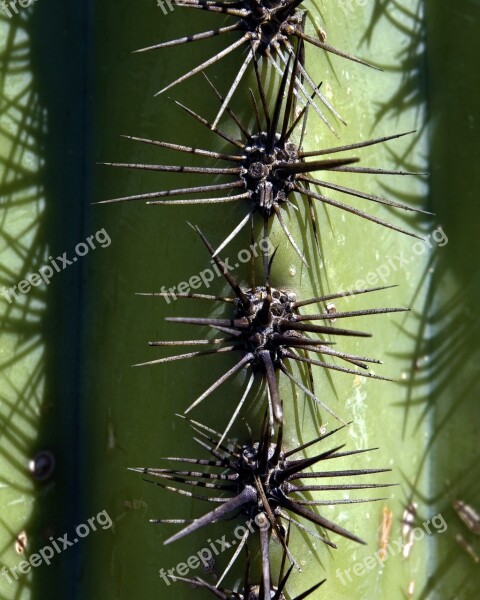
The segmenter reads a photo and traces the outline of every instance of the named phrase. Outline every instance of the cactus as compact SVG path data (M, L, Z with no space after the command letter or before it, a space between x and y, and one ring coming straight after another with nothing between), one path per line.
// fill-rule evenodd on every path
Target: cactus
M345 435L351 448L379 447L370 467L390 467L399 486L388 489L383 502L326 508L328 517L368 542L365 547L341 539L336 550L292 532L289 548L301 560L302 574L291 571L287 590L293 599L312 587L311 598L475 597L478 582L469 550L476 553L475 526L464 507L477 504L474 389L475 327L464 317L473 310L476 285L465 257L473 236L457 208L472 200L475 174L464 168L474 148L474 121L467 122L476 93L474 72L456 71L474 57L474 29L460 21L453 8L426 3L426 23L422 3L412 0L399 6L378 1L368 8L354 2L312 6L311 13L331 44L385 68L383 73L307 50L307 69L350 126L338 126L342 144L417 128L417 135L362 151L362 165L431 171L430 180L373 178L361 189L435 212L436 217L403 219L387 207L375 207L374 214L429 238L432 247L330 207L317 206L321 259L318 255L307 204L287 223L311 267L307 270L276 224L270 238L278 250L272 265L271 285L293 291L302 298L358 287L399 284L395 289L333 300L337 311L394 306L412 307L411 313L354 318L350 327L371 332L373 339L350 338L341 343L342 352L379 357L387 364L374 368L376 374L400 380L395 384L316 369L312 372L318 397L350 425ZM86 597L199 597L212 597L210 592L179 582L167 588L158 571L178 565L218 536L231 535L237 521L221 522L187 540L162 546L175 529L147 524L148 518L198 517L198 501L176 497L143 482L125 467L157 466L159 456L199 455L185 421L176 417L232 363L220 356L131 370L128 366L164 355L146 345L149 340L180 339L177 323L164 323L164 317L222 317L207 305L134 295L187 281L209 265L207 252L185 221L198 225L218 245L244 214L239 206L145 207L138 204L88 209L87 220L78 219L80 205L111 196L177 186L176 175L96 171L68 207L53 169L65 157L44 134L44 123L31 101L22 106L26 116L37 114L37 133L27 145L24 130L8 110L2 118L3 231L3 284L8 288L91 233L106 227L113 245L58 275L45 290L39 287L17 304L3 302L2 437L2 563L10 567L22 559L15 551L27 532L27 555L46 544L51 530L60 536L105 508L115 524L108 530L90 534L80 545L11 584L0 578L1 597L68 596L76 589ZM76 157L86 160L166 163L171 158L158 149L118 141L119 132L220 150L224 149L199 124L186 129L185 118L166 98L150 96L193 64L192 48L164 49L161 54L128 56L128 50L184 34L189 22L180 6L165 16L154 4L135 8L123 3L95 8L95 59L85 59L82 44L71 41L78 64L94 73L94 153L71 126L66 130ZM39 4L20 21L3 19L2 61L9 62L2 98L9 99L24 86L47 112L57 141L65 108L44 85L53 69L45 67L51 46L24 62L22 80L13 61L22 33L34 45L48 22L49 31L59 31L86 9L72 6L54 16ZM289 449L337 426L334 417L313 405L291 382L281 380L280 395L284 399L285 445ZM247 383L239 376L193 416L222 432ZM169 92L213 120L218 110L208 84L197 77ZM38 450L54 449L57 465L49 480L34 484L27 466ZM328 128L312 112L305 144L308 150L339 144ZM55 65L62 65L62 90L80 112L86 98L64 83L77 80L63 56L55 56ZM211 78L221 89L240 62L231 56L212 70ZM246 419L255 430L264 413L264 397L247 400ZM78 303L77 290L84 290L82 302L70 310L83 318L69 334L68 321L56 322L68 302ZM440 58L444 30L457 43L454 57ZM328 181L359 188L359 176L331 173ZM432 533L409 545L409 536L429 519ZM353 568L380 551L384 568ZM385 545L399 539L403 532L403 551L387 558ZM199 11L192 31L212 26L213 18ZM249 110L241 96L247 77L232 102L243 117ZM246 234L222 251L232 257L245 247ZM209 56L219 40L198 42L198 56ZM218 278L205 293L224 295L228 287ZM272 543L275 573L282 558L282 545ZM250 283L249 264L234 272L239 281ZM61 356L66 355L67 371L53 384ZM214 568L221 573L232 551L216 558ZM239 419L231 433L246 440L247 431ZM448 211L447 191L456 190L455 211ZM81 160L68 179L81 182ZM80 344L78 354L64 353L74 339ZM229 580L244 577L241 565L228 574ZM186 576L212 580L201 569ZM364 468L368 454L358 461L347 468ZM30 181L38 182L40 191L31 198ZM262 272L262 260L257 260L257 284ZM446 130L454 143L442 144ZM64 217L67 228L54 232ZM33 158L21 153L26 144Z

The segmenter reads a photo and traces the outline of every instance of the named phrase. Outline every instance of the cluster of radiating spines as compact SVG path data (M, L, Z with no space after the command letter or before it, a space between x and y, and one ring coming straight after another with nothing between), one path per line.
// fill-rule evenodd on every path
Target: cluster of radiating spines
M219 28L153 45L139 50L141 52L186 44L194 41L232 34L236 35L237 39L209 59L186 73L159 91L157 95L166 91L219 61L229 54L240 48L247 51L244 60L232 83L213 125L216 126L249 67L258 58L262 58L282 75L290 60L295 54L295 48L305 42L323 50L362 64L369 66L365 61L337 49L327 43L325 33L317 27L313 19L311 19L318 37L312 37L305 32L305 26L308 13L298 9L304 0L282 0L278 1L258 0L243 0L236 2L223 2L219 0L182 0L176 4L182 7L209 11L232 17L233 23ZM321 100L336 117L343 120L319 89L306 69L302 52L298 73L295 77L295 93L305 104L311 102L305 85L311 86ZM332 129L319 107L313 103L315 109L325 123Z
M163 543L168 544L181 539L214 523L239 516L252 526L246 527L237 547L219 581L222 581L252 536L258 532L262 565L262 582L264 590L271 590L270 541L272 536L281 544L291 563L299 568L298 563L289 549L286 528L293 525L333 548L338 546L326 536L333 534L360 543L364 543L358 536L322 515L322 507L370 502L382 498L345 498L351 492L389 487L393 484L365 482L364 477L390 471L390 469L335 469L338 460L374 450L344 450L344 445L328 444L327 440L346 426L331 431L288 451L283 445L283 426L279 425L276 439L266 416L259 440L242 445L230 439L223 445L221 433L194 421L190 422L198 437L194 440L211 455L209 459L170 457L162 459L168 463L179 463L182 467L138 468L132 470L156 478L152 483L174 493L212 503L217 506L196 519L152 519L153 524L184 524L183 528ZM318 445L320 452L306 459L299 454ZM190 470L189 465L195 465L195 470Z
M376 359L347 353L335 348L335 340L345 336L370 337L370 333L331 326L331 321L356 317L401 312L406 312L406 308L378 308L349 311L332 310L332 305L314 314L301 314L301 309L313 305L387 289L383 287L345 291L300 301L291 292L274 289L270 286L269 265L267 260L266 285L248 289L241 286L215 252L210 243L197 227L197 231L234 294L234 297L220 297L201 294L175 294L178 298L220 301L232 305L231 317L227 318L192 318L184 317L168 318L167 321L209 328L215 332L222 332L225 337L168 341L154 341L149 344L156 347L199 346L212 345L211 349L194 351L148 361L137 366L155 365L217 354L231 353L239 356L236 363L223 374L186 409L186 414L201 403L230 378L242 370L249 368L251 372L244 392L223 435L228 432L245 403L257 373L267 384L267 394L271 420L280 423L283 417L277 373L282 373L316 403L338 419L337 415L329 408L306 386L290 372L289 362L378 379L387 379L368 371L368 364L382 364ZM146 295L173 297L170 292L159 292ZM341 361L349 366L340 365L327 361L330 357Z
M102 204L145 200L150 205L188 205L245 202L249 208L246 215L218 247L218 253L252 220L255 212L263 218L265 238L268 233L268 226L273 217L277 219L289 242L306 265L305 257L289 230L285 216L285 208L297 208L296 203L300 197L306 201L315 239L319 244L314 207L315 202L321 202L401 233L419 237L414 233L351 205L327 196L323 190L331 190L353 198L402 210L425 213L425 211L375 195L329 181L327 176L318 178L315 173L341 173L365 175L422 175L406 171L351 166L359 160L356 156L332 157L334 155L384 143L403 136L407 133L372 139L353 144L307 152L302 150L307 108L295 114L295 78L285 71L273 108L269 107L260 75L257 70L259 101L252 95L253 106L256 122L253 131L245 126L237 115L227 106L228 114L241 133L241 139L236 139L177 101L178 106L236 149L234 154L221 153L164 142L133 137L129 139L184 153L188 153L228 162L230 166L223 167L120 163L105 163L109 166L161 172L223 176L234 180L205 185L163 190L106 200ZM304 124L299 142L295 143L297 126ZM299 57L297 53L292 73L298 72ZM216 88L209 82L221 102L223 98ZM189 198L173 199L179 196L190 196Z
M200 588L211 592L214 596L223 600L262 600L266 597L270 600L286 600L285 591L288 581L294 568L293 564L284 575L287 554L283 552L282 562L278 579L278 583L274 584L271 577L271 589L266 593L263 581L258 584L252 582L250 571L250 558L247 546L247 562L243 584L237 585L235 589L228 589L223 587L219 584L213 585L198 577L191 579L179 577L173 577L172 581L180 581L189 584L195 588ZM303 600L308 597L316 591L324 584L326 580L323 580L290 600ZM287 539L288 537L290 528L287 529Z
M286 600L286 586L293 568L299 566L289 548L290 529L296 527L336 549L332 535L364 544L357 535L325 516L324 507L375 501L381 498L355 497L354 492L388 488L391 484L369 482L368 477L391 471L387 469L336 468L340 461L372 450L347 450L329 440L344 428L340 427L292 449L283 445L283 404L277 379L280 374L335 418L342 420L316 396L311 370L315 367L378 379L386 379L368 371L369 364L380 364L379 360L337 350L336 342L344 336L371 337L369 333L333 326L337 320L409 310L402 308L378 308L339 312L332 300L377 292L387 287L343 291L308 299L299 299L291 292L270 286L270 261L264 251L265 285L240 286L218 254L249 224L257 213L263 222L263 237L266 242L273 219L277 220L291 246L306 265L306 259L287 226L286 209L297 209L299 198L305 202L316 242L320 246L314 208L318 201L396 231L418 238L416 234L356 207L357 200L407 211L424 212L408 205L331 181L334 172L372 176L422 174L357 166L358 158L352 152L403 137L405 133L339 146L308 151L302 150L310 107L331 130L335 131L320 107L322 102L332 115L344 122L305 68L304 43L365 65L364 61L332 47L317 27L318 38L308 35L304 29L309 14L299 9L303 0L177 0L177 6L218 13L231 19L225 26L143 48L140 52L186 44L197 40L236 35L221 51L160 90L159 94L203 71L239 49L245 50L242 65L224 96L204 74L220 105L212 122L179 103L175 103L232 148L221 152L161 141L128 136L131 140L216 162L202 166L124 163L107 163L112 167L226 178L209 184L160 190L107 200L102 203L145 201L151 205L190 205L244 202L248 208L243 218L216 248L196 229L233 293L230 297L162 292L151 295L225 302L232 310L225 318L178 318L166 320L193 326L207 327L221 337L151 342L151 347L192 347L191 351L150 361L142 365L152 365L229 352L238 357L234 365L224 373L185 410L187 414L243 369L251 370L245 388L223 434L197 422L189 421L198 436L193 439L210 454L208 458L162 457L164 467L131 469L148 476L150 482L175 494L207 502L213 509L195 519L154 519L153 523L182 525L180 530L164 542L172 543L217 522L239 516L255 527L247 528L220 578L213 585L199 578L181 580L225 600ZM248 398L257 374L266 389L267 408L260 435L244 445L226 437ZM250 579L248 559L245 580L239 590L222 587L223 580L253 537L259 541L262 573L261 581ZM250 90L255 126L245 125L229 104L251 65L257 80L257 94ZM280 75L279 91L269 104L260 71L268 64ZM281 544L284 555L278 579L275 584L270 565L271 538ZM238 130L238 137L218 125L225 112ZM301 600L312 595L324 582L320 582L295 598ZM304 371L307 386L291 372L294 364ZM331 198L326 189L349 198L350 204ZM317 313L303 314L303 308L322 305ZM292 563L285 575L286 558Z

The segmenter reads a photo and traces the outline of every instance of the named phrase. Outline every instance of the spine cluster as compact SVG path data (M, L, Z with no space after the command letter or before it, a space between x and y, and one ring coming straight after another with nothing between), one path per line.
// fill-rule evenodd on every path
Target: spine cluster
M355 533L322 515L324 506L372 501L361 496L363 490L387 487L392 484L375 480L389 469L348 467L350 457L371 451L346 448L342 438L347 423L329 407L324 394L314 389L312 369L316 368L379 379L386 379L369 371L370 365L382 363L377 357L358 355L341 350L344 337L368 338L371 334L350 328L349 319L409 310L402 307L361 308L362 297L378 297L386 287L330 291L319 297L305 298L271 285L272 256L270 233L274 220L282 228L286 243L308 268L301 242L290 231L289 220L296 218L297 204L304 203L311 233L320 248L323 224L315 218L318 202L344 211L398 233L417 237L414 233L370 214L367 207L380 203L396 211L422 211L368 192L329 181L329 172L359 175L359 180L367 181L372 176L409 176L415 173L358 165L360 150L399 138L407 133L307 151L303 147L309 113L332 130L331 119L343 120L308 72L306 53L330 53L369 67L365 62L327 43L325 33L317 28L315 35L307 34L308 17L299 0L183 0L177 3L189 16L198 9L218 14L221 27L150 46L140 51L151 51L217 37L227 40L222 50L161 89L161 93L193 76L204 74L219 111L212 122L189 107L176 103L185 113L186 127L193 118L228 148L218 152L173 142L136 138L130 140L168 150L178 156L194 155L203 159L203 165L106 163L114 167L168 173L204 175L205 183L110 199L102 203L141 201L156 205L204 205L240 203L246 212L233 231L225 231L217 248L199 228L193 225L216 269L223 276L232 293L222 297L200 293L151 293L169 300L174 297L210 305L224 304L226 314L221 318L178 317L168 319L196 331L207 328L211 334L186 339L151 341L151 346L165 349L185 347L186 351L149 361L146 366L228 353L235 357L234 365L213 382L200 396L186 403L185 418L194 430L200 456L162 458L160 468L133 468L167 491L197 500L203 515L195 519L154 519L155 523L181 525L165 543L169 544L221 520L239 517L249 523L224 572L215 582L198 577L182 580L219 598L243 600L285 600L289 576L298 564L289 547L291 529L300 529L332 548L343 538L364 543ZM285 424L284 402L294 401L281 396L282 378L307 397L318 408L338 420L340 425L297 447L288 449L282 440ZM249 230L262 250L262 269L255 269L250 286L237 281L221 254L235 237L245 235ZM232 52L242 53L243 61L238 72L233 74L227 93L222 93L204 73ZM189 415L208 402L213 393L219 394L226 415L225 430L218 432ZM252 400L262 423L245 444L228 437L240 414L248 421ZM240 586L224 587L231 565L245 557L245 578ZM236 403L227 389L233 376L247 370L246 387ZM247 113L240 118L230 106L234 95L250 91ZM349 311L337 310L334 300L351 295L359 305ZM281 568L276 570L270 556L273 542L284 548ZM266 76L275 76L278 84L273 99L267 94ZM296 598L313 597L323 580ZM330 197L331 190L345 197L343 202ZM255 84L253 90L244 84L248 76ZM262 569L252 569L252 561L257 561ZM228 128L219 124L227 118ZM261 393L253 391L257 382Z

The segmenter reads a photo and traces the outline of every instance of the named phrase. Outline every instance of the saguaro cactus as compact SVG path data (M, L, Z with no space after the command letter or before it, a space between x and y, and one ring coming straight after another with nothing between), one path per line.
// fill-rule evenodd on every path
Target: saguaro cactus
M337 155L301 157L310 162L340 157L361 158L361 163L331 163L328 170L306 176L323 182L293 208L283 199L268 229L271 264L250 247L266 238L261 217L249 233L248 198L222 204L144 207L141 202L90 208L87 220L77 218L79 204L182 187L218 186L230 180L220 157L232 149L167 99L153 94L224 48L227 34L129 57L130 50L226 25L222 15L172 6L96 6L92 29L81 26L72 44L83 83L94 83L94 146L87 145L70 126L59 132L66 105L79 112L87 101L76 86L61 85L65 105L53 96L46 51L24 62L23 85L14 66L26 38L36 44L40 31L62 32L75 14L81 24L85 7L66 8L54 17L38 3L18 21L3 17L4 105L1 139L4 179L3 282L7 290L73 243L106 226L113 246L51 281L44 296L41 288L12 305L4 297L2 393L2 563L9 569L46 543L52 530L60 534L106 508L115 525L109 531L89 536L73 551L11 582L0 576L1 597L65 596L116 597L241 598L247 591L262 594L261 579L277 586L274 598L327 598L476 597L478 581L471 568L476 556L475 401L475 328L464 316L475 307L476 286L465 259L473 233L461 214L473 207L472 186L476 171L463 168L473 147L475 75L456 67L470 64L475 37L453 8L410 0L401 4L346 2L308 5L305 35L301 21L290 23L308 43L296 86L318 93L304 133L303 152L349 145L416 129L413 135ZM257 523L248 539L249 555L243 549L216 592L214 586L235 552L215 540L234 540L233 532L245 519L221 521L167 546L162 544L182 528L173 524L149 525L147 520L195 519L209 512L212 505L144 483L125 467L146 467L145 479L206 496L209 486L182 486L182 481L217 481L197 476L205 467L163 462L160 457L204 459L208 456L191 437L189 424L177 416L235 364L230 352L132 369L128 365L163 360L169 353L165 343L188 339L198 324L213 325L220 331L201 330L187 353L205 350L205 339L242 335L242 350L258 372L250 388L250 373L240 368L188 415L201 440L213 451L228 424L225 438L256 454L256 439L279 450L256 501L267 511L285 491L277 476L300 445L302 467L320 470L307 462L325 451L323 475L342 460L340 480L301 480L314 489L301 501L326 500L331 506L300 505L356 539L316 532L336 549L292 527L286 539L288 521L270 521L270 546ZM281 58L255 72L251 39L206 71L221 100L199 73L167 92L237 140L238 130L224 110L229 103L245 127L256 128L248 87L252 88L261 114L260 80L273 113L284 65ZM77 198L70 208L60 207L72 186L57 181L59 159L71 164L44 134L26 142L24 120L34 112L31 103L14 104L15 91L28 84L30 63L43 110L55 140L68 138L74 150ZM226 299L233 291L186 220L199 227L223 259L240 265L231 272L239 295L225 302L172 298L183 293ZM132 171L97 169L94 182L82 179L84 160L147 165L187 165L194 168ZM323 327L322 331L278 328L277 304L283 298L301 314L317 318L289 322ZM169 148L118 140L118 134L209 150L211 155L190 155L176 164ZM54 457L55 469L46 481L32 482L38 450ZM339 208L341 202L421 238L403 235ZM426 218L371 201L375 196L438 214ZM53 376L66 347L79 349L59 384ZM316 364L305 363L306 337L322 336L321 352L307 354ZM30 196L28 168L39 185L46 182L46 218L40 193ZM74 300L77 317L55 330L57 316ZM378 174L378 170L430 172L430 179ZM382 68L383 73L334 54L335 48ZM352 424L315 447L302 447L340 427L339 419ZM458 40L455 52L441 53L445 30ZM81 39L97 40L94 56L85 58ZM78 79L59 55L63 83ZM366 356L386 363L370 363L369 373L395 382L363 377ZM261 198L267 199L270 173L260 172ZM452 189L461 191L452 212L444 198ZM456 156L441 142L446 130L455 142ZM410 308L411 312L377 315L383 307ZM65 234L52 235L61 214L68 225ZM334 330L373 334L324 338ZM382 495L381 501L347 506L333 501L373 500ZM256 464L246 489L265 472ZM229 490L213 486L210 495L231 497ZM399 483L381 492L360 486ZM47 175L37 172L34 164L47 164ZM35 149L38 159L29 162L25 153ZM255 261L239 260L247 249ZM322 297L317 306L300 303ZM464 14L475 20L473 4ZM254 309L240 301L246 293ZM290 140L299 148L298 130ZM298 116L303 104L289 107ZM280 294L269 300L269 288ZM393 469L386 477L375 471Z

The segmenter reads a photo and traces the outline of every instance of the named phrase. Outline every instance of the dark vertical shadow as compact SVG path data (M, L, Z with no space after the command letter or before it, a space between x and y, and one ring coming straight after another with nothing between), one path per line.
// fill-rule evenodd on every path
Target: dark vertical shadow
M88 149L88 70L90 45L88 39L88 3L65 3L54 6L39 1L31 8L9 18L0 12L0 25L8 34L0 56L0 134L3 148L7 148L1 159L3 176L0 182L0 239L1 249L0 286L10 288L65 252L72 257L75 245L89 235L85 223L89 175L85 160ZM11 303L1 297L1 335L8 348L0 360L1 395L0 460L5 469L0 480L11 494L24 495L24 508L18 508L16 521L21 522L29 542L22 556L12 551L19 531L0 512L0 530L7 541L0 549L0 561L10 568L48 544L50 536L72 535L74 528L89 516L82 514L81 489L81 406L82 280L86 259L80 260L54 275L48 286L43 283ZM39 566L5 589L5 597L20 597L25 588L30 588L30 598L77 597L80 577L81 543L53 557L51 566ZM57 459L53 477L42 483L29 480L28 461L40 450L49 449Z

